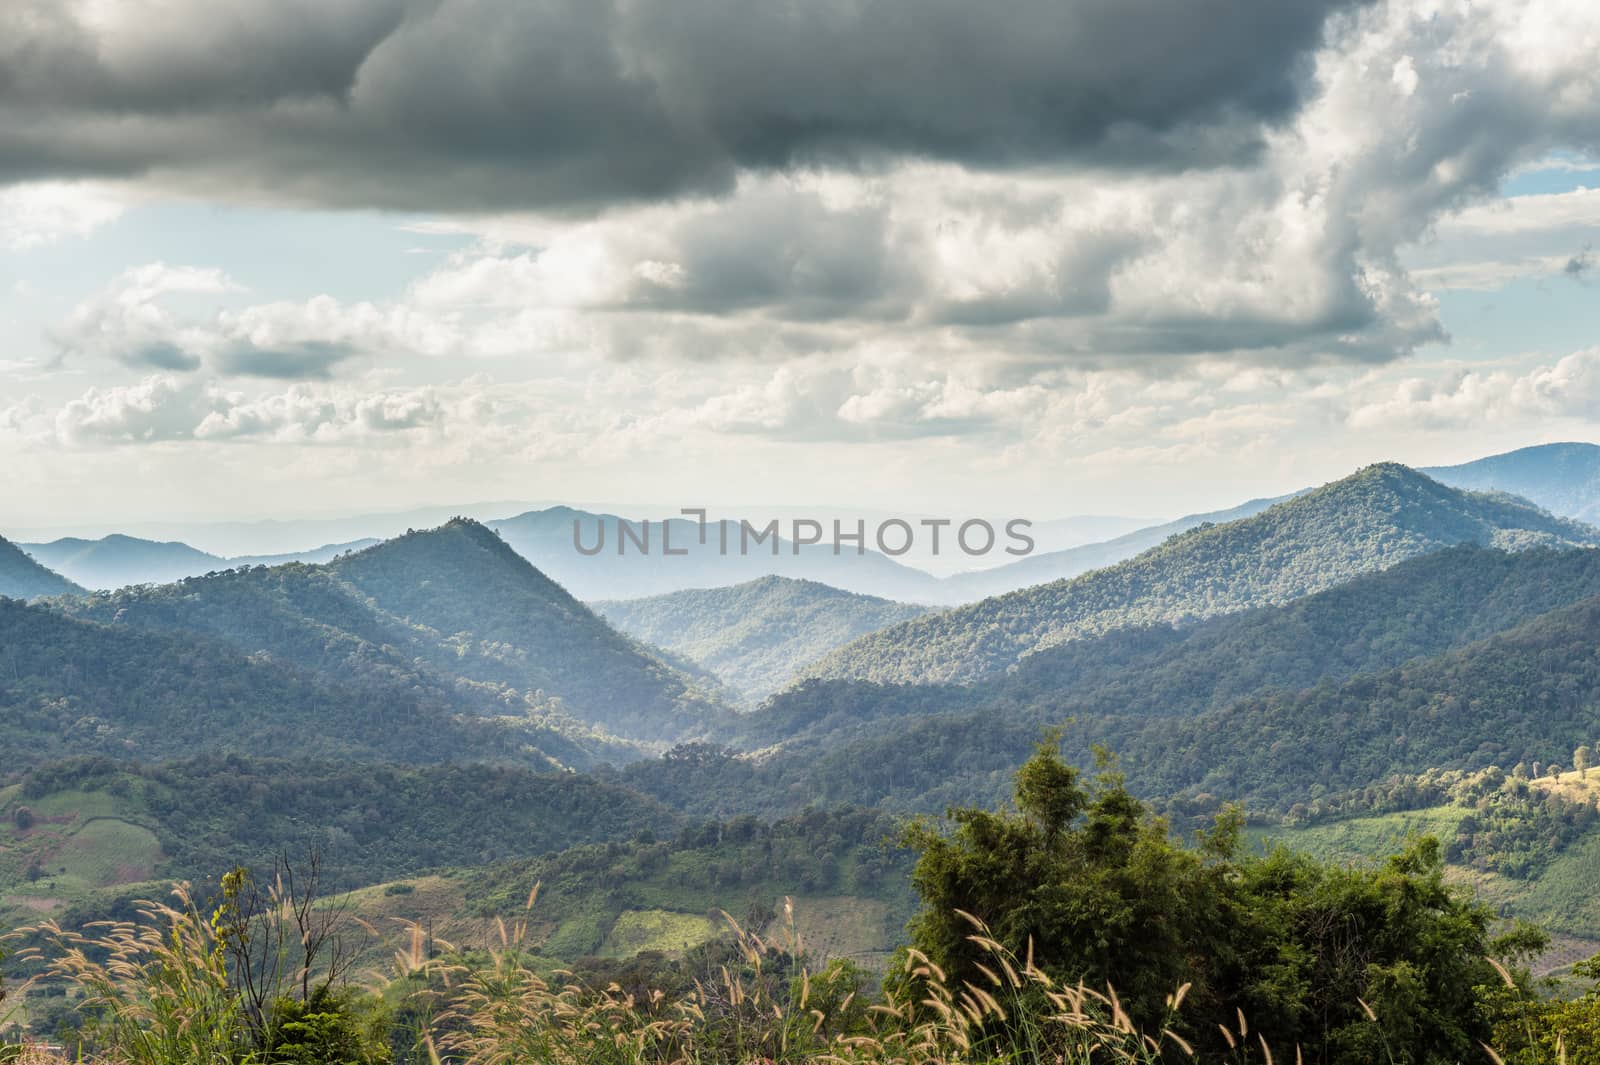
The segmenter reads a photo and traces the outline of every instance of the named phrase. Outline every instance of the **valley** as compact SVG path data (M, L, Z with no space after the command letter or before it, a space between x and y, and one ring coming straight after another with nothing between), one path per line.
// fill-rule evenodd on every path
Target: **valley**
M322 904L363 928L351 950L378 967L409 950L462 958L498 950L510 926L537 970L599 980L688 979L751 935L776 943L798 935L812 966L849 965L868 982L890 980L906 943L926 941L931 869L945 811L1012 810L1041 743L1089 796L1123 795L1158 820L1129 822L1179 848L1239 824L1229 855L1247 879L1285 860L1378 877L1390 857L1437 840L1439 875L1505 930L1525 921L1549 938L1526 958L1530 973L1563 975L1600 948L1600 768L1600 531L1506 493L1452 488L1406 467L1383 463L1319 488L1104 544L1104 567L955 608L875 597L790 575L585 603L526 556L529 534L467 519L306 559L240 563L173 580L90 592L11 548L13 596L0 602L0 922L13 928L127 919L181 881L211 906L234 869L316 857ZM31 1024L65 1016L43 983L23 998ZM1587 489L1553 496L1565 509L1582 509Z

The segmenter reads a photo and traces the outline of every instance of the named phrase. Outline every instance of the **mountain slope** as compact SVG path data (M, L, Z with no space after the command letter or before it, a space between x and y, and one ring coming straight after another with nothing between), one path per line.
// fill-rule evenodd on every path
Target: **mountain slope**
M799 668L860 636L925 613L925 608L842 591L816 582L771 576L728 588L687 590L649 598L598 602L593 607L618 629L643 641L678 653L706 668L754 702L785 685Z
M1208 817L1222 799L1282 811L1325 795L1355 792L1428 769L1477 770L1493 765L1508 771L1520 762L1569 765L1575 746L1595 743L1600 731L1600 596L1590 596L1473 643L1391 668L1332 679L1298 690L1268 688L1198 714L1148 715L1075 713L1073 705L935 707L855 729L839 728L826 745L808 744L754 758L703 748L628 767L618 779L689 813L711 816L782 814L801 805L856 804L931 813L951 804L1000 801L1010 775L1049 727L1070 720L1064 739L1066 752L1082 766L1092 765L1095 743L1113 749L1132 790L1168 801L1175 812ZM910 686L893 689L908 700L932 689Z
M836 555L830 540L797 548L788 539L778 539L775 553L770 540L742 554L739 522L708 522L705 542L701 544L699 523L689 519L649 522L650 554L640 553L630 540L625 553L619 554L617 541L619 521L642 536L643 523L562 507L555 507L489 523L515 550L584 601L645 597L698 588L726 587L771 575L814 581L861 594L914 602L944 602L943 581L871 550L859 555L850 547ZM605 545L597 555L584 555L573 546L575 521L586 546L595 544L599 528L604 527ZM664 524L674 555L667 556L661 547Z
M946 601L971 602L1031 586L1076 576L1122 562L1162 543L1174 536L1204 524L1219 524L1253 516L1294 496L1255 499L1227 510L1189 515L1169 522L1132 531L1108 540L1034 555L1006 565L945 578Z
M1476 491L1504 491L1524 498L1556 514L1591 522L1600 517L1600 446L1587 443L1557 443L1528 447L1454 466L1429 468L1422 471L1444 484Z
M701 729L721 709L693 686L692 680L615 630L486 527L472 520L456 520L432 531L409 534L327 564L327 571L364 595L386 615L417 629L422 651L434 665L466 678L557 697L574 716L626 736L645 739L676 737Z
M0 537L0 597L24 600L45 596L76 594L83 590L72 582L42 565L16 545Z
M1516 553L1459 544L1281 605L1220 616L1189 626L1154 625L1069 641L1025 657L1014 670L965 685L879 685L850 681L814 681L778 694L768 704L740 719L733 741L749 750L784 744L827 745L840 736L896 729L895 718L981 710L992 720L1011 714L1042 725L1066 719L1166 717L1198 714L1271 689L1296 690L1389 668L1464 646L1600 592L1600 549L1534 550Z
M157 760L208 751L251 753L270 751L281 756L356 758L424 763L452 759L510 761L545 766L550 762L536 744L550 744L550 754L567 762L575 758L571 742L526 720L512 722L464 716L437 692L421 686L338 683L189 632L158 632L73 618L42 606L0 601L0 647L4 647L4 668L0 670L0 747L13 767L92 752Z
M1461 492L1397 464L1381 464L1279 504L1251 518L1216 526L1200 526L1117 566L908 622L858 640L807 671L812 676L896 682L969 681L1010 668L1026 655L1064 641L1129 625L1182 622L1289 600L1445 546L1472 543L1516 549L1543 546L1600 544L1600 530L1553 516L1513 497Z
M476 522L461 520L428 532L415 532L325 564L230 570L165 586L132 588L75 602L67 609L93 620L159 631L200 633L251 654L261 652L328 680L384 690L424 690L464 711L486 717L511 715L567 731L568 723L600 727L625 738L655 740L692 734L719 708L691 689L691 681L612 629Z
M1207 791L1285 807L1310 795L1359 788L1397 773L1416 773L1428 768L1479 769L1493 764L1507 770L1517 763L1569 764L1574 748L1595 741L1600 725L1595 708L1600 691L1600 595L1536 618L1471 646L1385 672L1292 693L1267 693L1198 717L1145 730L1124 748L1127 768L1147 788L1164 794Z

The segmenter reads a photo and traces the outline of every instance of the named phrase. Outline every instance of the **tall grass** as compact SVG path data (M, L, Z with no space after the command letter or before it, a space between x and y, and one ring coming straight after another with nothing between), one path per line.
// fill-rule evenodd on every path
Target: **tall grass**
M616 984L593 988L570 972L539 973L528 942L529 918L500 922L496 946L468 964L446 943L444 958L429 958L424 945L442 946L414 925L396 958L391 991L423 987L436 1002L417 1032L416 1059L442 1065L1065 1065L1148 1065L1198 1059L1175 1030L1187 986L1168 997L1168 1022L1157 1032L1138 1032L1112 990L1059 984L1036 963L1029 950L1019 957L993 938L981 919L963 913L982 956L982 980L956 982L916 949L904 951L902 967L870 1003L838 985L838 970L811 971L787 901L783 921L769 940L726 919L736 958L674 997L655 990L633 995ZM81 994L85 1041L74 1059L104 1065L269 1065L274 1059L256 1044L232 973L221 922L203 917L181 887L170 904L141 903L137 921L102 923L74 933L48 923L34 929L48 944L22 952ZM1273 1052L1242 1016L1221 1031L1230 1050L1222 1061L1272 1063ZM1299 1061L1292 1048L1281 1060Z
M528 964L525 921L500 926L500 942L481 966L446 966L436 973L456 991L438 1021L443 1034L426 1040L433 1059L472 1065L802 1065L951 1065L1149 1063L1194 1055L1169 1029L1155 1038L1137 1033L1112 992L1058 985L1029 958L1019 959L990 937L982 922L970 917L974 941L988 957L986 986L952 983L938 966L915 950L907 952L904 977L882 1000L860 1008L854 989L841 997L824 986L831 974L809 972L789 902L782 924L771 942L724 915L742 965L721 967L711 978L697 980L691 992L670 1002L658 991L639 998L616 985L586 988L570 972L540 976ZM1175 1012L1184 996L1180 988L1169 1002ZM410 967L420 970L427 964L413 958Z
M82 1029L91 1046L106 1048L103 1060L116 1065L231 1065L250 1060L250 1041L241 999L230 978L219 928L199 914L185 885L174 889L174 904L140 902L138 921L95 923L81 932L64 930L51 921L28 931L43 936L49 948L32 947L18 953L21 959L43 962L45 975L71 984L81 995Z

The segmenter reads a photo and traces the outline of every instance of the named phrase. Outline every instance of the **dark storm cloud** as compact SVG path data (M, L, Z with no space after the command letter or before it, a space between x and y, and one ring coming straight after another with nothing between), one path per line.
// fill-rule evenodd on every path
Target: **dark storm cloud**
M1165 169L1236 161L1254 154L1263 127L1294 114L1305 88L1308 58L1330 13L1349 0L1021 0L998 7L961 0L844 0L808 4L711 0L356 0L338 4L228 0L165 5L109 25L81 25L55 0L10 0L0 18L0 180L85 175L144 176L171 187L305 203L420 208L571 207L725 190L739 171L824 163L867 166L905 154L981 167L1072 161Z

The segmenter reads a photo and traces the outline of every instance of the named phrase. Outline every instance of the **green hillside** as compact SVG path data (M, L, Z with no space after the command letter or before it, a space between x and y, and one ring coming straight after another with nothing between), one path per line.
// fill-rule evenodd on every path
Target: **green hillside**
M1036 721L1185 715L1214 710L1266 689L1300 689L1394 666L1462 646L1600 592L1600 551L1585 548L1516 552L1462 545L1425 555L1285 604L1226 615L1181 628L1163 624L1070 641L1026 657L1010 672L966 685L889 685L842 681L812 681L783 693L742 720L731 741L751 749L782 743L826 744L831 737L893 728L893 718L982 710L991 720L1010 715Z
M1309 795L1362 786L1396 773L1417 772L1431 766L1467 769L1561 760L1600 731L1593 709L1600 694L1600 597L1592 597L1470 646L1396 669L1297 692L1270 693L1246 699L1222 710L1147 728L1123 745L1130 772L1153 795L1207 791L1285 807Z
M1384 463L1277 505L1256 516L1221 525L1198 527L1118 566L919 619L867 636L831 655L808 672L814 676L896 682L969 681L1008 669L1027 655L1065 641L1131 625L1184 622L1290 600L1446 546L1465 542L1511 549L1600 543L1600 531L1547 513L1512 497L1469 493L1448 488L1406 467Z
M356 684L372 692L423 692L436 701L476 715L532 719L572 735L594 726L624 738L650 740L695 735L721 709L687 677L616 632L477 523L459 520L433 531L413 533L322 565L295 564L224 571L163 586L131 588L60 604L62 610L110 625L172 633L199 633L251 655L263 655L339 684Z
M493 717L463 714L445 691L421 685L363 683L355 670L343 684L193 633L143 631L130 625L106 625L13 601L0 601L0 642L6 664L0 671L0 737L8 772L54 759L92 753L157 760L210 751L428 762L456 759L520 762L539 765L585 763L607 748L568 723L520 712Z
M10 541L0 538L0 597L24 600L40 597L76 594L82 591L77 585L42 565Z
M361 594L381 613L414 629L416 650L436 667L466 678L553 697L573 716L622 736L644 739L672 738L701 732L721 714L721 707L694 687L693 680L618 632L506 544L497 534L478 523L460 518L432 531L411 533L327 564L326 571Z
M786 684L800 668L860 636L926 613L926 608L843 591L817 582L771 576L727 588L687 590L643 599L602 601L592 606L618 629L643 641L680 654L715 674L750 701L759 701Z

